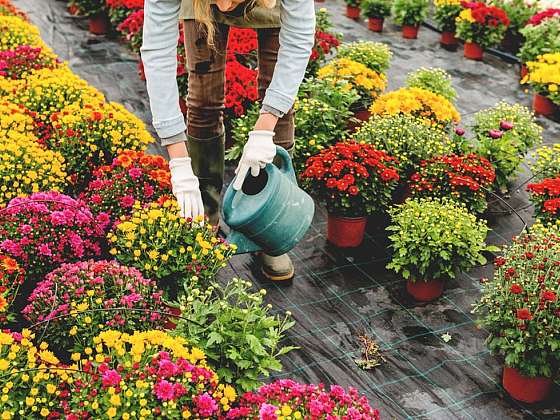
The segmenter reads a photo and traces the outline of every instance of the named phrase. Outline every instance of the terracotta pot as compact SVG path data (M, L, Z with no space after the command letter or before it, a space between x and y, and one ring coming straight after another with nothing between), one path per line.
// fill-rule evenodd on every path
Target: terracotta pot
M542 377L530 377L522 375L516 368L505 367L503 373L503 378L502 382L504 388L513 399L527 403L535 403L546 399L551 391L552 381L550 378Z
M182 113L185 115L187 114L187 106L186 102L184 98L180 97L179 100L179 105Z
M479 44L467 42L464 45L464 56L465 58L479 61L482 60L483 56L484 50Z
M382 32L383 28L384 19L382 18L375 18L371 17L369 18L368 19L368 29L375 32Z
M326 0L315 0L315 2L322 3Z
M78 7L74 4L70 4L72 5L68 5L67 10L70 14L74 16L78 15L79 9L78 11Z
M535 94L533 100L533 111L538 114L545 116L551 116L555 113L556 107L554 103L549 99L545 96L539 94Z
M359 7L351 6L347 5L346 10L346 16L352 19L356 19L355 20L359 19L360 15L360 9Z
M93 15L89 17L89 32L96 35L103 35L108 33L110 28L110 23L108 18L106 14L101 13L99 14Z
M432 301L440 297L443 292L444 286L444 281L439 279L440 280L418 280L414 282L409 279L406 284L406 288L408 292L416 301L427 302Z
M361 123L369 120L371 116L371 113L367 110L354 111L353 118L359 121L349 120L347 125L348 129L351 133L355 132L362 124Z
M521 65L520 74L520 78L523 79L528 73L528 69L525 63Z
M165 321L163 325L165 329L175 329L177 325L176 321L174 317L180 316L181 312L180 308L177 307L164 304L163 310L161 311L166 313L169 315L162 315L165 317Z
M455 46L458 44L458 40L455 36L454 32L448 31L443 31L441 34L440 43L441 45L446 46Z
M327 236L327 240L334 245L342 248L357 247L362 243L367 222L367 217L343 217L330 214L328 215Z
M408 39L416 39L418 35L419 27L419 25L403 25L402 28L402 37Z
M140 58L138 62L137 68L139 77L141 80L145 81L146 79L145 75L143 62L141 58Z

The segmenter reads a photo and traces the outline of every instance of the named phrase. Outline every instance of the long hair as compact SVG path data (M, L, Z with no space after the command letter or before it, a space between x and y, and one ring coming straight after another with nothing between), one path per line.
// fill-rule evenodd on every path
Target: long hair
M215 31L214 20L210 0L193 0L194 16L196 21L203 25L207 34L207 41L208 45L213 46L214 44L214 39ZM273 8L276 4L276 0L248 0L248 9L254 6L261 6L267 8Z

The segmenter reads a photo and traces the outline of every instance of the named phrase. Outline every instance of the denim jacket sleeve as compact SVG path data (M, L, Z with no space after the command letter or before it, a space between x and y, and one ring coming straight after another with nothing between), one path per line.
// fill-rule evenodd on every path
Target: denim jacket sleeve
M144 9L143 43L141 49L141 55L145 70L147 88L153 120L153 125L158 135L162 139L172 137L186 130L184 118L179 106L179 92L176 78L177 64L177 44L179 37L179 31L178 20L181 0L145 0Z
M169 138L186 130L184 119L179 107L179 96L176 75L177 62L176 58L177 42L179 36L178 21L181 0L145 0L144 11L143 43L141 50L154 126L160 138ZM304 75L314 42L315 30L314 0L281 0L281 25L279 39L280 46L276 65L271 83L262 104L286 114L291 108Z

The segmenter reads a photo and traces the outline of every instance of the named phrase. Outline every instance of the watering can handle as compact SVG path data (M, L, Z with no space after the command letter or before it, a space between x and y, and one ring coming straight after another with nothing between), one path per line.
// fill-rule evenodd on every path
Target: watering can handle
M290 179L293 183L297 185L297 180L290 155L288 153L283 147L276 145L277 156L280 156L281 162L280 171Z

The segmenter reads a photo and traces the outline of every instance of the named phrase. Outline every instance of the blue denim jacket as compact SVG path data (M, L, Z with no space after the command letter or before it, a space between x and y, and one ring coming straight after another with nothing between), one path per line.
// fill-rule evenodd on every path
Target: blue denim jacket
M176 136L186 130L184 118L179 107L179 95L176 77L177 62L176 57L179 32L178 23L181 0L145 0L144 11L143 43L141 51L154 127L158 135L162 139ZM303 78L314 42L315 26L314 0L279 0L281 10L280 17L279 52L272 80L266 92L263 105L285 114L292 106Z

